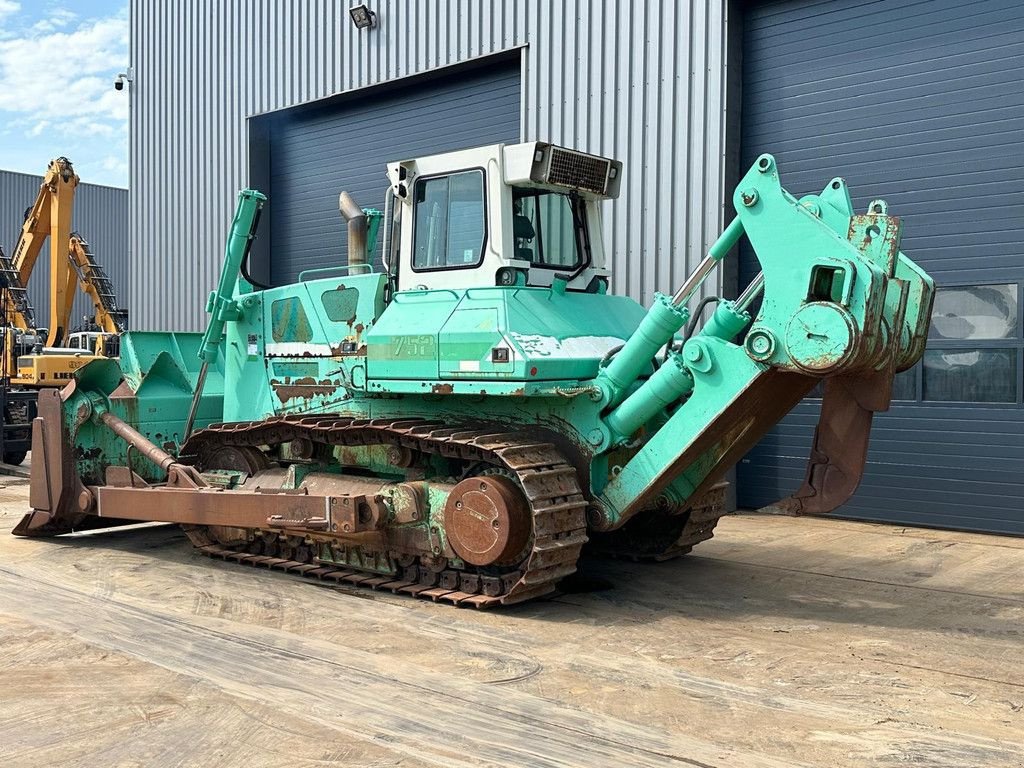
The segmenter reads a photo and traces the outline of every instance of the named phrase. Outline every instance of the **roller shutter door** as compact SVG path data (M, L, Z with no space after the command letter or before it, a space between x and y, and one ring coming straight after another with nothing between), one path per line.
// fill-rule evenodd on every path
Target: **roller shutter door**
M795 194L819 191L833 174L848 178L859 211L875 196L888 200L891 212L905 219L903 250L928 270L940 286L926 361L898 378L897 398L890 412L876 417L866 474L857 495L839 513L854 518L1017 534L1024 533L1024 410L1021 405L1024 356L1021 307L1024 290L1024 99L1024 5L1010 0L903 2L892 0L789 1L750 6L744 15L742 151L745 168L764 150L776 154L785 187ZM742 506L761 507L789 493L801 483L819 405L812 400L798 407L739 465L737 498ZM741 262L741 283L751 279L758 267L748 252Z
M500 142L518 142L520 135L520 64L516 61L415 82L404 86L368 89L331 104L293 109L272 117L269 133L269 173L270 273L274 285L294 281L302 270L345 264L345 225L338 212L337 199L342 188L350 191L361 206L382 208L387 185L386 162Z

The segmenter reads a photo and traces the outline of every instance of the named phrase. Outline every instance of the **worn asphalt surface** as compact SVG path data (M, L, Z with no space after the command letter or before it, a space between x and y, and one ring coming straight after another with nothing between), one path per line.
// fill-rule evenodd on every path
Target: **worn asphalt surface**
M850 766L1024 766L1024 540L831 520L742 515L722 520L715 538L681 560L653 565L605 561L584 562L583 591L507 610L476 612L211 560L196 554L175 526L148 526L47 540L20 540L8 534L27 507L27 485L14 477L0 482L0 766L27 766L416 766Z

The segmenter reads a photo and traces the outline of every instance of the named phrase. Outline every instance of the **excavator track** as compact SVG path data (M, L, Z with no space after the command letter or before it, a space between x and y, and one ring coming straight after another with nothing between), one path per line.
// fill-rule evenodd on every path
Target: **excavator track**
M228 546L218 542L206 526L184 526L186 532L196 549L207 556L284 571L329 582L349 584L463 606L482 608L518 603L554 592L558 581L573 573L586 540L585 501L575 470L552 444L531 440L520 432L497 433L486 429L451 428L441 423L422 420L364 420L333 417L283 416L266 420L214 425L196 433L183 448L181 459L201 460L202 456L220 447L253 448L305 438L316 444L335 446L389 445L438 455L496 469L514 479L523 491L532 515L533 530L528 550L511 573L491 575L469 568L444 568L436 572L420 563L399 566L390 575L319 560L313 547L292 548L288 557L273 557L258 550L266 549L260 536L246 545Z

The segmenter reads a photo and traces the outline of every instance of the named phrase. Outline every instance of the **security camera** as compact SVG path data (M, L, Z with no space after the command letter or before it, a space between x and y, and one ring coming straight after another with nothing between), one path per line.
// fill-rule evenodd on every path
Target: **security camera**
M120 91L124 89L125 83L125 78L124 74L119 74L114 81L114 86L115 90Z

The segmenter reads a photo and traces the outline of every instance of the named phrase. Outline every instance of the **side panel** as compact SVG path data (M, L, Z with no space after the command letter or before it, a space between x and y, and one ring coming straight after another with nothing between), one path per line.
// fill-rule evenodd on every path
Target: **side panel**
M367 333L367 364L370 381L396 379L423 379L428 385L437 380L580 381L595 377L600 361L609 350L622 344L639 324L646 311L634 301L624 297L556 291L540 288L494 288L399 292L373 329ZM508 350L508 362L497 359L493 350Z

